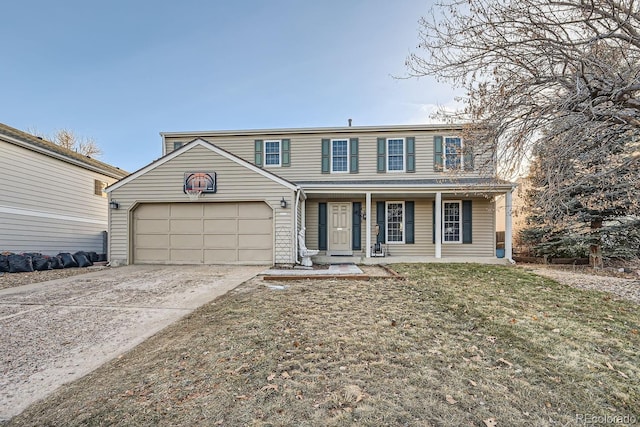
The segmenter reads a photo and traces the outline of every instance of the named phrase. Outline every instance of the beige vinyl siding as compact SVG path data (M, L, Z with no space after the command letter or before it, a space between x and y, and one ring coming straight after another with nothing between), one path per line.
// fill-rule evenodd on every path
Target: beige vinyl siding
M248 136L208 136L204 133L201 138L252 163L254 162L254 140L259 139L290 139L290 143L291 167L278 167L266 166L265 169L293 182L299 181L326 180L345 181L371 179L421 179L438 178L451 175L447 172L435 172L433 163L434 145L434 135L453 135L457 132L445 131L425 131L413 132L409 130L400 132L366 132L354 134L331 133ZM396 172L377 173L377 137L392 138L415 137L416 161L416 173ZM323 174L321 168L321 142L324 139L359 138L359 172L354 174L350 173L343 173ZM167 153L173 152L173 141L184 141L184 137L165 137L165 148ZM465 177L479 177L479 170L461 173ZM480 165L491 160L489 155L476 159L476 164Z
M472 201L472 244L446 243L442 243L442 257L461 257L465 256L484 257L495 257L495 212L493 199L475 198ZM460 198L443 198L443 202L450 200L460 200Z
M160 203L190 203L183 191L184 172L192 171L212 171L217 173L217 194L204 194L198 202L223 202L264 201L274 210L274 263L279 264L289 264L294 262L293 241L294 192L280 184L218 154L203 146L195 146L185 152L126 183L109 194L111 198L120 204L119 210L110 210L111 217L110 242L110 259L118 263L127 263L131 261L129 253L130 231L130 216L137 203L151 202ZM283 210L280 206L280 200L284 197L289 206Z
M100 174L0 140L0 169L2 173L2 185L0 185L0 250L19 251L35 251L52 254L62 251L75 251L79 250L103 252L103 231L107 231L108 207L107 198L95 195L95 179L111 184L117 180Z
M415 244L387 244L388 256L435 256L435 245L433 241L433 213L432 208L434 198L415 198L403 196L380 199L372 198L371 221L362 221L362 254L366 248L366 226L370 227L372 245L377 241L375 231L377 220L376 201L414 201L415 231ZM473 198L472 203L472 244L460 244L442 243L442 257L495 257L495 251L494 210L493 201L483 198ZM307 200L306 222L307 234L307 247L311 249L318 249L318 203L333 201L329 199ZM462 199L453 197L443 197L443 201ZM365 199L352 199L362 203L365 210Z

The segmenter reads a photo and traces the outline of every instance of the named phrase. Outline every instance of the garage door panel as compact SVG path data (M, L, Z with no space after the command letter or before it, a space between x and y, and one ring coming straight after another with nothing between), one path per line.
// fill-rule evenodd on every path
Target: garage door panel
M204 235L204 245L205 249L234 249L238 247L238 237L235 233L230 235Z
M259 249L270 249L272 246L272 242L271 235L252 235L254 236L246 235L238 235L238 248Z
M169 230L169 221L166 219L140 219L135 222L136 232L141 233L167 233Z
M141 263L213 264L254 263L272 264L273 254L273 213L271 208L263 202L215 203L192 203L142 204L134 211L133 250L134 262Z
M170 222L170 229L172 233L180 233L201 234L203 230L202 229L202 219L172 219Z
M242 204L238 205L238 217L243 218L272 218L272 210L267 204L263 203L261 204Z
M202 249L176 249L172 248L170 251L171 261L174 262L200 264L202 263Z
M141 219L164 219L168 218L170 210L169 205L159 204L143 204L138 207L135 212L134 217Z
M148 248L169 248L169 236L166 234L137 234L136 245L141 248L147 247Z
M215 234L220 233L224 234L233 233L233 234L237 233L237 227L238 223L236 219L204 219L204 233L211 233Z
M238 221L239 225L238 226L241 234L260 234L271 233L272 229L272 221L267 219L241 219Z
M237 254L237 250L219 249L204 249L204 262L207 263L235 262L238 261Z
M135 254L135 260L138 262L169 262L169 249L159 249L141 248L137 248Z
M190 218L197 218L199 219L203 217L203 208L202 204L196 203L176 203L171 205L170 212L171 217Z
M232 203L221 203L219 204L213 203L211 204L205 204L204 209L204 216L207 218L236 218L238 215L238 204Z
M238 261L243 262L263 262L268 264L272 262L271 253L264 250L244 249L238 249Z
M183 248L192 249L201 249L203 245L203 238L202 234L172 234L170 237L170 248L176 248L185 249Z

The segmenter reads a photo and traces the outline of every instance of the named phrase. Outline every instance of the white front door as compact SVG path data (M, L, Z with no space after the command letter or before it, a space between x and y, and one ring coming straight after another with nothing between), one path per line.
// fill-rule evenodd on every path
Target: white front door
M351 239L352 235L351 231L352 225L352 203L328 203L329 215L329 232L328 253L331 255L352 255Z

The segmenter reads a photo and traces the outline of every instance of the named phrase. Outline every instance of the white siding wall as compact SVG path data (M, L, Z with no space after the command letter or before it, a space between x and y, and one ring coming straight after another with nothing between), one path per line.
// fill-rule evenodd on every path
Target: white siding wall
M55 254L62 251L74 252L79 250L103 252L103 231L107 231L108 203L106 198L94 194L94 180L100 180L112 185L116 180L0 140L0 251L27 252L41 252L47 254Z
M120 206L118 210L110 210L110 261L116 264L125 264L130 262L130 224L131 212L138 202L188 202L188 198L183 192L184 173L192 171L213 171L217 173L217 193L203 195L199 202L234 201L264 201L274 209L274 264L291 264L295 261L293 240L294 236L293 223L295 192L267 178L217 154L202 146L196 146L191 149L112 191L109 198L118 202ZM289 207L283 210L280 206L280 201L284 197Z

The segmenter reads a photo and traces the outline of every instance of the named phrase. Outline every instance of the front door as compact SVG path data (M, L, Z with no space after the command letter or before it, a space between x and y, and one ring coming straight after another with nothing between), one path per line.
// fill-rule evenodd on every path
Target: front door
M352 217L352 203L328 203L329 217L329 234L328 251L330 255L352 255L351 239Z

